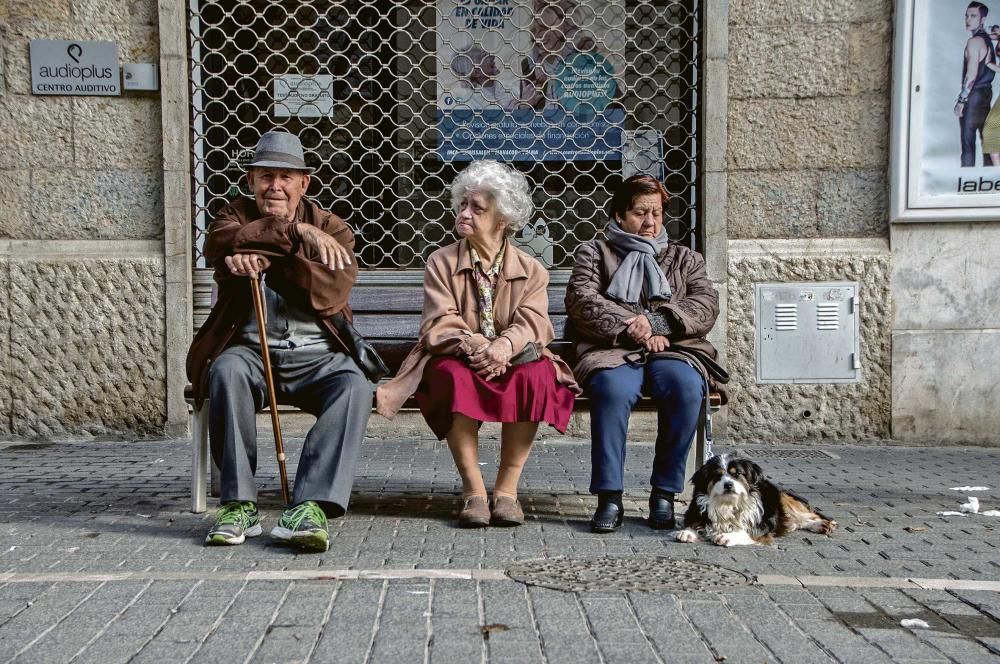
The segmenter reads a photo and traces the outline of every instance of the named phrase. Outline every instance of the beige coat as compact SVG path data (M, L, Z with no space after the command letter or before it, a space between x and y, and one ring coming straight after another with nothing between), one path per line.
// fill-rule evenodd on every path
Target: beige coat
M376 392L377 412L388 418L393 417L408 397L416 391L422 378L425 365L433 356L450 355L464 357L489 340L480 333L478 295L467 239L435 251L428 259L424 279L424 302L418 342L403 362L395 378L379 387ZM554 337L554 330L548 316L548 273L538 261L508 243L495 291L494 316L497 333L508 338L517 353L532 342L546 346ZM580 392L569 366L546 348L543 355L554 362L557 380L568 387L576 394Z

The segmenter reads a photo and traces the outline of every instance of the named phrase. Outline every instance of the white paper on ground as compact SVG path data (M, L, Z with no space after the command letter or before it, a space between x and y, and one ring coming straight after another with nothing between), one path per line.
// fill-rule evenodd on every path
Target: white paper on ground
M961 505L959 509L963 512L973 513L974 514L979 512L979 502L977 497L972 496L968 498L967 502Z
M906 628L918 628L929 629L929 624L923 620L917 619L903 619L900 624Z

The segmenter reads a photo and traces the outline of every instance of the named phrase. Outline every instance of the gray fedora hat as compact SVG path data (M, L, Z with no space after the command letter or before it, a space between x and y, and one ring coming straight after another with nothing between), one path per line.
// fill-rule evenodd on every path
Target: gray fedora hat
M299 170L310 173L314 170L307 166L304 159L304 151L298 136L285 131L271 130L262 135L255 149L253 160L249 163L247 167L262 167L281 168Z

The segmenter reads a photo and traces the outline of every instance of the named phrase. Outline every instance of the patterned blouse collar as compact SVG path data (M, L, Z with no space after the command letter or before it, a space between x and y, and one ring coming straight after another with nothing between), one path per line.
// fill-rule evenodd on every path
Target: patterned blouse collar
M499 274L502 267L507 246L507 240L505 239L492 265L487 269L483 269L483 260L470 242L469 246L472 265L488 277L493 279Z

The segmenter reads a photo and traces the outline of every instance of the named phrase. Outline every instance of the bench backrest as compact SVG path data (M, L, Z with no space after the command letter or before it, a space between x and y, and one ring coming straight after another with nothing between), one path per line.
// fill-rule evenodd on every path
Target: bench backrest
M423 301L423 282L408 278L411 283L367 283L363 277L361 281L353 290L351 298L355 326L378 350L394 375L417 339ZM565 285L556 285L548 288L549 302L549 315L555 329L556 338L548 348L573 364L573 345L563 338L566 321L564 301Z

